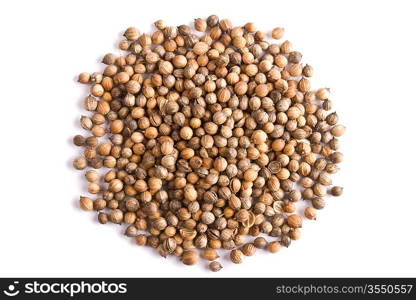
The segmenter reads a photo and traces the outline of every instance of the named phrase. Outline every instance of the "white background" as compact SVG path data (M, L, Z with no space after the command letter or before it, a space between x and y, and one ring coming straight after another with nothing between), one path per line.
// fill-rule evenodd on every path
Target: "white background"
M415 218L416 214L415 165L415 86L416 60L414 2L410 1L178 1L119 1L2 1L0 5L0 84L0 137L0 276L192 276L416 276ZM100 59L107 52L120 53L115 47L125 27L135 26L146 32L156 19L165 19L169 24L179 25L214 13L228 18L238 25L252 20L264 32L278 26L286 27L286 36L315 69L314 87L330 87L335 107L347 129L341 145L346 158L334 183L345 186L345 194L339 198L331 198L316 222L307 222L301 239L277 254L258 253L239 266L224 262L225 268L219 273L210 273L204 264L186 268L174 258L164 260L149 248L141 248L122 235L120 226L97 224L95 214L79 211L76 200L85 189L85 183L80 184L83 175L69 167L79 150L71 145L72 135L83 132L77 124L86 90L73 80L79 72L101 70Z

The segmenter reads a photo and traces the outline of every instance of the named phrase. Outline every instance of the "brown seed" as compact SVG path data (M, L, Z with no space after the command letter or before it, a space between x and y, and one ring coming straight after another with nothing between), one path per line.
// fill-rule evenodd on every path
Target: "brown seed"
M267 241L262 237L257 237L253 242L253 244L256 248L263 249L267 246Z
M239 36L235 37L232 41L232 42L234 46L235 47L239 49L241 49L245 47L246 45L246 40L245 38L241 36Z
M90 79L90 77L91 77L89 73L85 72L81 73L80 73L78 78L78 82L85 84L89 83Z
M311 207L306 207L304 211L304 213L305 217L311 220L316 220L316 212L315 208Z
M85 176L87 180L87 181L91 182L95 182L99 179L99 175L97 171L93 170L90 170L86 172Z
M172 73L173 71L173 65L168 61L161 61L159 64L159 72L163 75L168 75Z
M253 182L257 177L258 176L258 172L252 168L248 169L248 170L244 172L244 179L249 182Z
M269 92L269 87L265 84L260 84L256 86L255 91L256 95L260 97L266 97Z
M242 253L246 256L250 256L254 255L256 251L256 247L252 243L248 243L244 245L243 246L241 249Z
M112 180L111 180L108 187L110 191L115 192L119 192L123 189L123 185L124 186L122 181L118 179L114 179Z
M180 136L185 140L190 140L192 138L193 134L193 130L189 127L183 127L180 131Z
M317 197L322 197L326 195L326 187L323 185L319 183L316 183L313 187L313 191L315 195L319 196Z
M79 157L74 159L73 164L74 168L78 170L82 170L86 168L87 166L87 162L85 158L83 157Z
M267 134L262 130L255 130L252 135L251 138L254 144L261 144L266 142L267 138Z
M75 137L74 135L73 141L74 145L79 146L80 146L84 145L85 141L85 138L84 137L80 135L76 135Z
M147 236L143 234L139 234L141 235L137 235L136 238L136 244L140 246L143 246L147 244Z
M98 215L98 220L100 224L104 224L108 223L108 214L104 213L101 213L101 211Z
M124 34L127 40L132 41L137 40L139 38L139 34L140 34L138 30L137 29L133 27L128 27Z
M93 203L92 199L87 197L82 197L81 195L79 202L80 200L80 205L81 209L86 210L84 211L89 211L93 210Z
M104 92L105 92L103 87L102 85L97 83L98 84L95 84L91 87L90 91L92 95L96 97L100 97L103 96Z
M215 219L215 215L211 212L203 212L201 216L201 222L208 225L214 223Z
M205 249L203 252L203 258L210 261L213 261L219 257L215 249Z
M289 233L290 238L293 240L299 240L301 237L301 232L299 228L295 228L297 229L292 229Z
M157 29L162 30L166 28L166 24L164 20L159 20L154 23L154 24Z
M214 15L212 15L207 18L207 24L209 27L213 27L218 25L219 21L219 20L218 16Z
M115 55L111 53L108 53L103 57L102 62L103 63L107 65L111 65L115 63L116 59L116 56Z
M242 222L248 221L250 217L250 213L245 209L240 209L236 214L235 216L237 221Z
M335 125L331 130L331 134L336 137L338 137L342 136L345 132L345 126L341 125Z
M271 34L273 39L281 39L283 37L284 33L284 28L280 27L277 27L273 29Z
M332 186L331 193L334 196L338 196L342 195L343 191L343 188L339 186L334 186L333 188Z
M235 264L241 264L243 261L243 252L242 254L241 250L235 249L230 252L230 257L231 261Z
M193 186L191 185L189 185L184 188L184 198L189 201L193 201L197 200L197 192ZM208 221L208 217L206 216L205 215L205 220ZM211 223L214 221L210 219ZM208 213L207 211L206 213Z
M84 157L88 159L92 159L96 157L96 151L95 149L91 147L88 147L84 149Z
M243 95L247 92L248 88L248 86L246 82L241 81L239 82L234 86L234 90L237 95Z
M196 18L194 22L194 26L196 31L202 32L206 31L207 27L207 22L204 20L200 18Z
M129 74L126 72L119 72L121 73L117 73L114 78L114 82L117 84L123 84L128 82L130 78Z
M99 198L93 201L94 210L100 211L101 210L105 209L105 208L107 204L107 203L103 198Z
M320 88L322 89L318 89L316 93L316 98L320 100L325 100L329 98L329 93L330 95L329 89L325 88Z
M119 209L113 209L110 213L110 221L116 224L121 224L121 223L123 220L123 216L124 216L123 212Z
M214 272L218 272L219 271L223 268L221 264L219 262L215 261L211 262L209 265L209 269Z
M119 120L113 120L115 121L111 122L110 127L110 132L113 133L121 133L124 127L124 125L123 121Z
M193 265L197 263L198 261L199 256L197 252L193 250L187 250L183 252L182 257L182 262L186 265Z
M267 250L271 253L277 253L280 249L281 246L279 242L277 241L272 242L268 243L267 248Z
M165 218L160 217L156 219L153 222L153 226L158 230L164 230L167 226L167 222Z
M301 228L302 226L302 220L301 216L300 216L296 214L291 214L293 215L288 216L287 221L288 225L292 228Z
M209 46L204 42L198 42L194 45L193 49L194 53L198 55L201 55L205 53L209 50Z

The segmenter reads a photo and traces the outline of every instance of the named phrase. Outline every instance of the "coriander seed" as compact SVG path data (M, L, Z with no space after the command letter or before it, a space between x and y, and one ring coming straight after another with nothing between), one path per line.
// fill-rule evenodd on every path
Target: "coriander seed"
M86 168L87 166L87 162L85 158L83 157L79 157L75 159L74 158L73 164L74 168L78 170L82 170Z
M287 221L288 225L293 228L298 228L302 227L302 219L299 215L295 214L291 214L293 215L288 216Z
M306 207L304 211L304 214L306 218L312 220L316 220L316 211L314 207Z
M231 261L235 264L241 264L243 261L243 252L242 254L241 250L235 249L230 252L230 257Z
M280 243L277 241L272 242L268 243L267 248L267 250L271 253L277 253L280 249Z
M104 224L108 223L108 215L105 213L99 213L98 216L98 220L100 224Z
M78 82L85 84L89 82L91 77L89 73L85 72L81 73L80 73L78 78Z
M74 135L73 141L74 145L79 146L83 146L85 143L85 138L81 135L76 135L75 137Z
M248 243L244 245L243 246L241 249L242 253L246 256L250 256L254 255L256 251L256 247L252 243Z
M219 257L215 249L205 249L203 252L203 258L207 260L212 261L218 258Z
M211 262L209 265L209 269L214 272L218 272L219 271L223 268L221 264L219 262L215 261Z
M89 211L93 210L93 203L92 199L87 197L82 197L81 195L79 202L80 200L80 205L81 209L86 210L84 211Z
M267 241L262 237L257 237L254 241L253 243L256 248L262 249L266 247L267 245Z
M186 265L193 265L197 263L199 257L197 252L193 250L188 250L184 252L183 251L182 258L182 262Z
M87 180L88 181L92 183L97 181L99 178L99 173L98 175L97 171L93 170L90 170L86 172L85 176Z
M280 27L277 27L272 30L272 38L278 40L282 38L284 34L284 28Z
M343 188L339 186L334 186L333 188L332 186L331 193L334 196L338 196L342 195L343 191Z

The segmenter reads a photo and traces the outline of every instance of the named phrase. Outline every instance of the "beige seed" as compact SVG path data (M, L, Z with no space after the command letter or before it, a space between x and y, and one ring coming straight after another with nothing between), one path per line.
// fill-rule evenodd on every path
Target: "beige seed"
M277 40L282 38L284 34L284 28L280 27L277 27L273 29L271 34L273 39L277 39Z
M241 264L243 261L243 252L242 254L241 250L235 249L230 252L230 257L231 261L235 264Z
M93 210L93 202L91 198L87 197L82 197L81 195L79 202L80 200L80 205L81 209L86 210L84 211L89 211Z
M336 137L339 137L343 135L344 134L346 129L345 126L341 125L336 125L331 129L331 133Z
M198 261L199 256L197 252L193 250L188 250L184 252L183 251L182 258L182 262L186 265L193 265L197 263Z
M267 249L270 253L276 253L280 250L281 246L281 245L278 241L274 241L269 243L268 242Z
M209 46L204 42L198 42L194 45L193 49L194 53L198 55L201 55L205 53L209 50Z
M288 225L293 228L301 228L302 226L302 220L301 216L300 216L296 214L291 214L293 215L288 216L287 221Z

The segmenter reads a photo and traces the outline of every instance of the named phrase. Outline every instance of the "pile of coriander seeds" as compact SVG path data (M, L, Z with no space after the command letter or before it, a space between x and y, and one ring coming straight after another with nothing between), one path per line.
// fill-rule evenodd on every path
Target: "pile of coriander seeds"
M89 114L81 117L80 124L87 134L74 136L74 144L83 148L83 155L74 159L73 165L77 170L85 170L89 196L80 196L80 208L89 211L97 211L99 223L125 224L125 235L136 240L137 245L155 248L163 258L170 255L177 256L186 265L196 264L199 259L205 259L210 270L219 271L222 267L218 259L222 249L228 250L230 260L237 265L260 249L274 253L298 239L304 218L315 220L319 209L324 208L326 195L338 196L342 194L342 187L332 185L331 175L336 173L343 156L339 150L339 138L346 128L338 123L338 115L333 111L329 88L312 89L310 80L314 68L301 62L302 54L294 50L291 42L283 40L284 29L279 27L272 30L269 35L257 30L253 22L241 26L233 26L230 20L211 15L206 19L195 19L193 28L187 25L169 26L161 20L154 23L156 29L152 34L142 33L134 27L127 28L119 47L126 55L106 54L101 61L106 65L102 72L79 74L79 82L90 85L90 93L85 99L84 105Z

